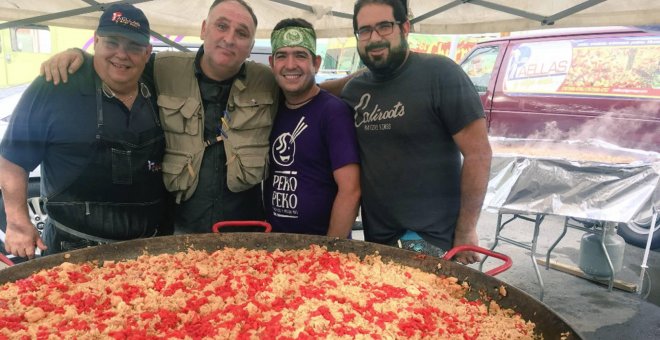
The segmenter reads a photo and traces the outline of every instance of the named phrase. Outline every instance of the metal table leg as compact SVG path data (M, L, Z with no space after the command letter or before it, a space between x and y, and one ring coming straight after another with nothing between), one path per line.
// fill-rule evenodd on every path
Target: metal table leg
M502 219L502 213L498 213L497 221L495 238L494 243L490 248L491 252L495 249L498 244L499 240L499 236L501 231L504 226L513 220L513 218L504 223L504 225L501 223ZM479 271L483 271L483 265L486 260L488 256L486 256L488 255L484 256L480 262L479 267Z
M605 244L605 236L609 228L613 228L615 227L613 222L604 222L601 231L601 241L600 243L601 247L604 252L610 271L610 277L608 285L608 291L612 292L614 280L614 274L615 276L613 264L610 256Z
M655 228L658 216L658 212L654 210L652 217L647 240L643 257L641 267L640 276L638 284L638 289L637 294L641 294L642 289L643 285L643 280L647 267L648 269L647 262L648 258Z
M554 243L553 243L549 249L546 254L546 270L550 269L550 259L551 253L558 244L563 238L566 235L568 227L569 221L569 217L565 217L565 220L563 230L561 234Z
M512 214L512 217L503 223L502 222L503 213L498 213L497 221L495 238L494 243L490 248L491 252L495 249L498 244L500 239L501 239L500 234L504 227L511 222L518 218L519 218L517 214ZM488 256L484 256L480 262L479 269L479 271L483 271L483 265L486 260ZM524 217L519 217L522 218Z
M536 259L536 251L538 238L540 230L540 226L546 216L542 214L536 214L534 219L518 214L513 214L512 218L508 219L506 222L502 223L502 219L503 213L499 212L498 217L497 226L494 245L489 249L494 250L500 241L502 241L513 245L530 251L532 262L540 287L540 299L542 302L544 295L544 285ZM516 219L522 219L530 222L534 222L534 233L531 242L521 242L501 235L501 232L506 225ZM480 262L479 270L481 271L484 263L487 257L484 257Z
M539 282L541 290L540 295L540 301L543 301L544 293L544 285L536 259L536 254L537 242L541 224L544 218L544 215L538 214L536 216L534 228L534 233L531 245L531 258L533 263L537 278Z

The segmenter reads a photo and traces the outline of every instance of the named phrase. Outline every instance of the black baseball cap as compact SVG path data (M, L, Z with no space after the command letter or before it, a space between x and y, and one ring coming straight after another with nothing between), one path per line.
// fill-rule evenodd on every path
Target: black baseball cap
M130 4L114 4L107 8L100 17L99 24L96 31L97 35L102 36L111 36L116 35L124 37L141 45L148 45L150 40L150 29L148 20L141 10Z

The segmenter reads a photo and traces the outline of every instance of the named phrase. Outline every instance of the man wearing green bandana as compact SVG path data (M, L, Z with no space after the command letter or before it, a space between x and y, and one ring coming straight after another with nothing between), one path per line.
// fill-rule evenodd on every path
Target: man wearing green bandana
M351 109L340 99L321 89L315 82L315 75L321 64L321 57L316 55L316 36L312 24L302 19L284 19L276 25L271 35L272 55L269 59L274 76L283 93L270 137L270 166L268 179L264 183L264 200L267 217L275 232L314 234L348 238L357 214L360 196L359 171L359 160L356 136Z

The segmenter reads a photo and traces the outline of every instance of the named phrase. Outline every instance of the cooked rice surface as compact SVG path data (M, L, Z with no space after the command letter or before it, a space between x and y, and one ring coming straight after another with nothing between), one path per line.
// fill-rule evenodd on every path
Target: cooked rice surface
M211 253L195 250L175 254L145 255L131 261L77 264L65 263L17 281L0 286L0 339L89 339L112 338L168 339L173 338L206 339L527 339L534 338L534 323L524 320L512 310L501 308L493 301L486 305L480 301L468 301L463 297L469 286L451 277L442 277L392 263L384 263L378 255L366 256L363 261L356 255L329 251L313 244L306 250L272 251L225 248Z

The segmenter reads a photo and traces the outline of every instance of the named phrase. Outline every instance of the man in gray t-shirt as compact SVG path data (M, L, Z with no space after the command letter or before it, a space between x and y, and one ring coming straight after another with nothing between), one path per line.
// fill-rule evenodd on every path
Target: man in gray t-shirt
M362 214L366 240L390 245L401 244L406 248L438 256L451 247L466 244L478 245L476 226L487 187L491 155L483 109L478 95L468 77L453 61L444 57L409 52L406 38L411 28L400 0L361 0L356 3L353 21L360 57L369 70L354 77L343 90L342 97L355 111L355 120L362 163ZM479 258L474 252L463 252L456 257L460 263L475 263Z

